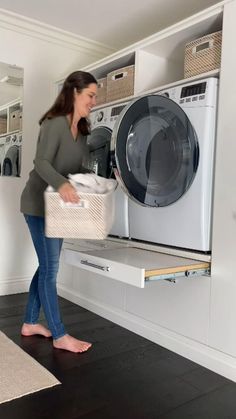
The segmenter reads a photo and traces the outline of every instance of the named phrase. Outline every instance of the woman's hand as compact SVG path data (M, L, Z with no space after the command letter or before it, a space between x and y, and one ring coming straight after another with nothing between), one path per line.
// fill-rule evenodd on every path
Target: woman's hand
M78 203L80 199L75 188L68 182L65 182L59 187L58 192L60 195L60 196L64 202Z

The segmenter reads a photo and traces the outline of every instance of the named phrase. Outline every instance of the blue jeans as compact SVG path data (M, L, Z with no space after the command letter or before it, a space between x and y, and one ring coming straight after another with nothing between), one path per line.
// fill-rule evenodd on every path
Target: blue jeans
M60 316L57 293L56 281L59 264L60 253L63 240L56 238L47 238L45 235L45 223L43 217L27 215L23 214L28 225L36 252L38 258L39 266L35 273L31 282L25 316L24 322L28 324L36 324L38 321L41 305L43 309L48 325L54 339L61 337L66 333L62 322Z

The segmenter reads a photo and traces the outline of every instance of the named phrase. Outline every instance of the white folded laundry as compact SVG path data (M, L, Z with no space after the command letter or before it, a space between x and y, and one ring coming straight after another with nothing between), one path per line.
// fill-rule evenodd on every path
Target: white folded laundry
M78 192L93 193L104 194L111 191L115 190L117 186L117 181L114 179L107 179L103 177L97 175L93 173L88 173L84 174L69 174L68 178L69 178L70 183L75 187Z

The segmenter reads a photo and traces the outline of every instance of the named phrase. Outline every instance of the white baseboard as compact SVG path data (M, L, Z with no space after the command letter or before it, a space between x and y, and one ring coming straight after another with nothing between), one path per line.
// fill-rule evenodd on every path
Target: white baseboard
M13 277L15 278L10 278L6 280L2 281L0 281L0 296L15 294L26 292L28 291L30 282L32 278L27 277L25 278L17 278Z
M193 340L187 338L183 336L145 320L132 314L104 304L73 291L68 290L62 285L58 283L58 292L60 296L93 312L131 331L148 339L153 342L181 355L227 378L236 382L236 358Z

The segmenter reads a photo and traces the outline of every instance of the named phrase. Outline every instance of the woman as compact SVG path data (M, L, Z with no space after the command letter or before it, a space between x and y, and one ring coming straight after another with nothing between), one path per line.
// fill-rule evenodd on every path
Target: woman
M21 197L21 210L27 222L39 262L39 266L33 277L30 287L24 322L21 331L22 336L30 336L38 334L48 337L53 336L53 347L74 352L83 352L89 349L91 344L77 339L67 334L60 317L56 287L56 279L59 263L60 252L62 244L62 239L46 237L44 231L44 192L47 186L51 185L60 195L65 202L77 203L79 198L74 188L66 178L69 173L75 173L84 172L82 161L87 151L86 142L86 137L89 132L89 124L87 119L91 110L96 103L97 85L96 79L89 73L81 71L75 71L66 78L61 91L53 105L40 120L40 128L34 165L34 169L30 172L29 177ZM47 321L49 329L38 323L41 304Z

